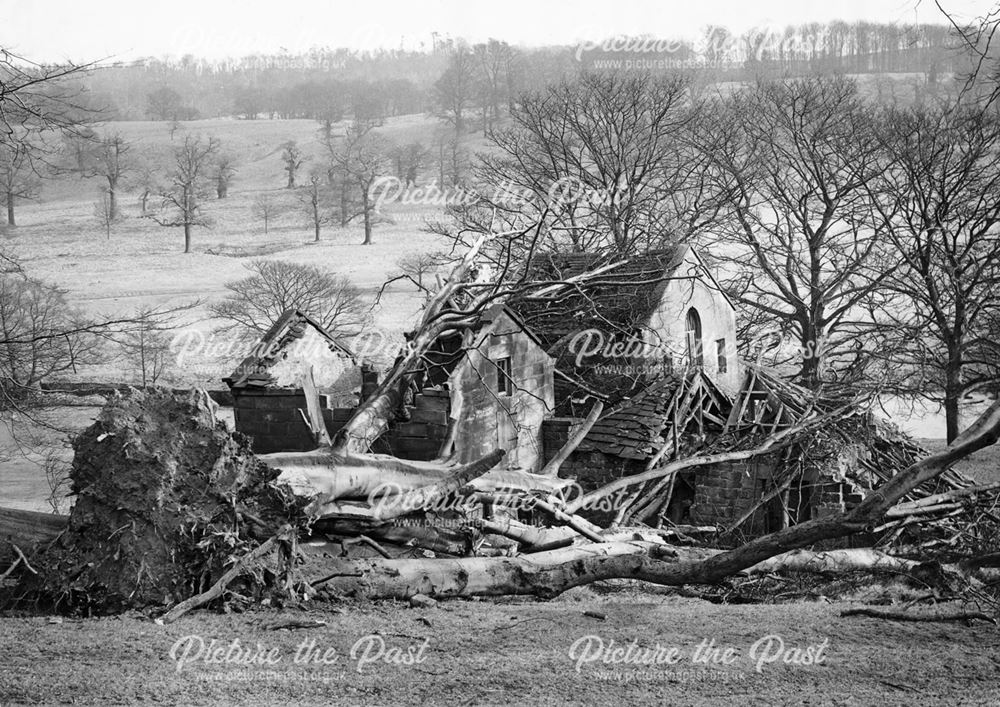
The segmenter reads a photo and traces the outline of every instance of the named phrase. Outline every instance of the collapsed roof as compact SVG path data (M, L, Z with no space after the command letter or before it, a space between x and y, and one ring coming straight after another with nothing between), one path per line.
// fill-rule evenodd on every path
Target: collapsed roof
M721 433L732 405L726 395L701 371L694 371L684 376L668 376L654 383L636 395L625 400L598 420L578 447L580 451L598 451L626 459L646 461L654 457L665 444L681 444L681 436L690 431L703 436L707 430Z
M684 262L689 250L688 246L676 246L609 262L607 256L593 253L553 253L535 256L529 261L525 280L541 282L572 282L571 287L547 288L539 294L513 299L509 305L539 337L552 354L558 355L573 334L586 328L600 328L627 332L646 323L661 300L667 284Z
M303 338L310 327L326 340L330 352L356 363L355 354L331 334L314 318L298 309L289 309L284 311L271 327L254 346L251 352L224 381L232 388L259 387L270 387L276 382L270 372L271 368L287 357L289 349L295 342Z

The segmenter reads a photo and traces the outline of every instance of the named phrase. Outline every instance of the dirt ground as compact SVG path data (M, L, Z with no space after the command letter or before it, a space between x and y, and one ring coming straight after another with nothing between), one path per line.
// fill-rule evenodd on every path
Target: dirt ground
M512 704L727 704L914 705L1000 704L1000 629L985 623L901 623L839 615L849 604L820 602L771 605L715 605L696 599L633 591L605 594L584 587L546 603L529 600L444 602L432 608L412 608L393 602L325 605L306 610L262 610L246 614L194 613L166 627L139 616L100 619L0 618L0 704L117 704L143 702L166 704L422 704L473 705ZM291 629L277 627L291 620L326 620L326 626Z

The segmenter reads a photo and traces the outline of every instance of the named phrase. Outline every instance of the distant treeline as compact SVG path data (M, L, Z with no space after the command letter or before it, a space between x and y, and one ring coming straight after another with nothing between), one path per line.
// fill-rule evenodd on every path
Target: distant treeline
M500 101L582 71L683 71L718 80L750 80L758 76L795 75L818 72L873 73L923 73L929 82L968 70L968 58L953 30L945 25L900 25L837 22L789 27L783 30L753 30L736 36L721 27L708 27L696 41L679 41L649 37L608 37L571 46L523 49L494 40L474 46L450 40L437 42L429 51L386 51L360 52L344 49L315 49L303 54L256 55L213 63L189 55L176 59L146 59L128 64L115 64L89 74L85 81L91 105L102 107L110 120L185 120L210 117L339 119L343 116L377 121L396 115L435 111L440 108L439 83L458 53L467 54L478 80L472 81L473 91L490 92L490 101Z

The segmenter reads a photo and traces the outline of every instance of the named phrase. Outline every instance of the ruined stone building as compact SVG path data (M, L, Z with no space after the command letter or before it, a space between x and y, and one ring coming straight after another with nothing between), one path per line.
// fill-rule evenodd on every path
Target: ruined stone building
M697 252L689 246L681 245L615 261L590 253L559 253L536 256L528 265L528 280L571 281L585 273L596 273L578 285L515 300L511 305L557 361L556 404L559 416L583 416L592 404L595 393L612 405L657 380L688 369L702 370L721 390L734 394L740 381L736 351L735 309Z
M598 268L585 287L570 287L487 309L471 327L442 334L409 377L397 415L372 451L423 461L447 455L468 463L498 448L505 450L504 468L535 472L557 453L598 398L606 402L603 414L559 471L562 478L576 480L585 491L695 453L750 448L765 436L837 401L825 401L766 370L737 363L734 309L694 250L678 247L602 265L588 254L548 255L529 264L538 278L563 282ZM776 453L746 461L703 465L638 489L615 514L621 522L643 522L652 525L710 526L732 533L756 535L851 507L890 470L907 465L920 450L868 416L859 413L815 433ZM251 435L257 452L308 450L316 446L304 419L303 376L312 371L329 433L334 435L377 384L376 376L307 314L287 311L226 380L234 396L237 430Z
M622 520L655 525L709 526L731 538L755 536L855 507L871 489L918 459L924 452L906 436L868 411L852 408L777 451L748 459L700 465L640 489L638 495L625 503ZM727 396L700 370L661 380L603 414L561 470L562 475L575 477L584 490L592 490L620 478L640 473L657 465L703 453L722 453L753 448L769 435L795 425L808 416L846 409L843 401L829 391L810 391L784 380L767 369L745 365L743 381L736 396ZM548 443L556 448L571 432L573 422L558 418L546 423ZM604 513L600 519L608 522L617 513Z
M535 472L542 463L542 420L553 413L553 359L514 313L499 304L483 312L475 327L442 336L425 358L426 365L410 377L403 407L375 450L408 459L431 460L444 451L454 452L461 461L472 461L498 448L506 450L505 466ZM236 430L251 435L255 452L306 451L317 446L300 411L306 408L301 376L312 370L327 428L331 436L347 421L360 401L378 384L374 373L356 361L353 354L304 313L292 309L284 314L225 381L233 392ZM450 421L456 422L449 436Z
M475 327L443 337L426 358L431 363L414 378L411 397L402 416L409 419L394 424L388 437L389 451L400 457L411 459L432 459L439 453L447 441L449 420L456 421L452 434L457 455L462 462L470 462L498 448L507 451L504 464L509 468L535 472L543 465L542 421L551 416L554 408L554 360L546 352L542 343L517 315L503 305L495 305L482 313Z
M349 410L357 405L362 388L362 369L352 352L328 332L313 318L297 309L284 312L228 377L223 379L232 392L236 430L253 438L253 449L259 453L282 451L305 451L315 448L315 442L299 411L306 408L302 385L302 375L311 368L316 386L321 392L322 407L330 427L339 428L345 420L343 410Z

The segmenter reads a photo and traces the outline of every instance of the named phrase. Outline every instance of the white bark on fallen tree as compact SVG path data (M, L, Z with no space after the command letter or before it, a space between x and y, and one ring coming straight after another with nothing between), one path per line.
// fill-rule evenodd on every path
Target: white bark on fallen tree
M817 552L798 549L765 560L740 572L747 575L786 572L819 573L842 573L856 571L873 571L906 572L914 569L919 566L920 562L894 556L868 548L854 548Z
M920 460L870 493L856 508L845 514L812 520L762 537L734 549L692 559L693 550L676 548L677 556L665 559L666 548L638 543L598 543L511 558L464 558L452 560L367 560L337 564L337 572L361 576L333 578L335 592L375 598L406 598L418 593L439 597L527 594L550 597L577 586L604 579L621 578L637 579L663 585L710 584L793 549L871 529L881 521L887 511L918 486L940 474L958 460L1000 440L1000 401L994 404L946 449Z
M600 417L604 407L602 401L597 401L592 408L582 424L539 473L543 476L557 476L561 466L584 440L589 432Z
M611 558L628 567L645 568L649 561L700 562L725 554L723 550L666 545L659 538L640 541L613 541L572 546L508 558L464 558L427 560L415 559L383 561L378 559L345 560L323 566L338 576L323 583L336 593L360 597L405 599L420 593L439 598L528 594L543 597L554 596L570 588L604 579L635 578L628 575L605 575L605 561ZM835 574L858 571L881 572L909 572L920 566L920 562L863 548L814 552L799 549L770 558L738 573L744 575L790 573ZM488 522L483 529L494 529L494 522ZM677 581L664 583L677 585L687 583Z

